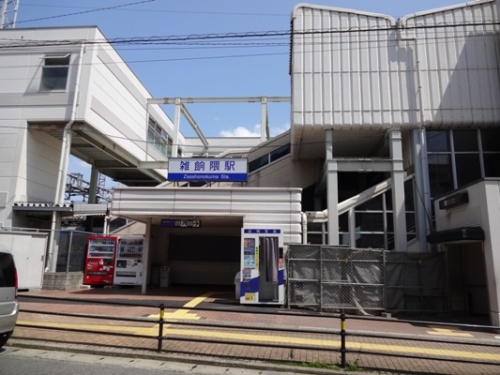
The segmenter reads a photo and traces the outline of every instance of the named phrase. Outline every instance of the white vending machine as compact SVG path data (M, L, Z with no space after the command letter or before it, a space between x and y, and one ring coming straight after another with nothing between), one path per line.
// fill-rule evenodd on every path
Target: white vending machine
M243 228L241 239L241 259L240 282L240 304L268 304L283 305L285 302L285 278L283 237L280 229L251 229Z
M123 237L118 239L118 248L116 256L116 260L114 281L114 285L141 285L142 283L143 266L142 259L144 239L143 237Z

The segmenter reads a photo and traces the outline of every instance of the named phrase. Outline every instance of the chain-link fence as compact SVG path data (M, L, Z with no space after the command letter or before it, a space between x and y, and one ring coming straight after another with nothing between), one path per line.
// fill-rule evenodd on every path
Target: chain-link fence
M287 252L288 302L289 307L304 307L319 310L342 310L365 314L371 311L382 311L420 313L444 313L448 311L444 255L440 253L424 253L414 254L372 249L356 249L340 246L336 247L321 245L291 245Z
M289 247L287 258L288 270L288 306L307 307L323 310L337 309L363 311L369 310L384 310L384 251L367 249L353 249L345 247L337 247L317 245L293 245Z
M94 233L71 230L65 231L64 230L59 232L58 241L58 252L56 272L83 272L85 262L87 245L89 236L96 234Z

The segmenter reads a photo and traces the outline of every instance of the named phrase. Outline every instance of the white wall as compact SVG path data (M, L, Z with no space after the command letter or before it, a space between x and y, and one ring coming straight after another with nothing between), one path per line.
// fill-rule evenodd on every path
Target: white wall
M318 168L318 162L315 160L308 160L292 161L290 155L289 155L250 174L248 178L248 186L253 187L281 187L285 186L290 187L296 187L305 188L316 183L321 172L321 168Z
M42 33L29 29L0 30L0 37L5 38L1 41L0 60L0 116L2 123L0 129L0 210L0 223L7 227L20 224L12 221L11 208L15 201L53 202L58 170L61 142L45 133L28 129L28 121L57 123L64 126L70 115L76 77L76 68L71 65L68 74L68 89L64 92L39 92L45 53L73 53L70 64L75 64L78 58L78 47L72 46L61 47L55 46L7 48L13 44L33 43L37 39L61 37L54 29L49 29ZM69 29L65 36L84 36L88 33L87 29Z
M25 29L6 29L0 30L0 99L0 195L0 222L5 226L12 226L12 203L20 201L53 202L61 152L61 140L39 130L28 129L29 124L38 123L58 127L59 134L71 118L76 89L78 97L75 115L75 120L103 134L138 161L164 160L163 155L146 145L147 109L168 132L172 133L172 123L158 105L146 107L149 93L117 53L110 45L91 43L82 48L81 41L106 40L97 27L72 27L67 28ZM40 87L44 57L48 53L71 54L67 90L59 92L41 92ZM75 43L57 45L62 36L67 42L74 39ZM78 88L77 81L80 58L82 59L81 74ZM166 175L166 170L160 170L161 175Z
M14 257L18 274L18 282L19 288L30 288L39 289L42 287L44 264L44 258L47 241L47 233L27 232L10 232L0 231L0 249L11 253Z

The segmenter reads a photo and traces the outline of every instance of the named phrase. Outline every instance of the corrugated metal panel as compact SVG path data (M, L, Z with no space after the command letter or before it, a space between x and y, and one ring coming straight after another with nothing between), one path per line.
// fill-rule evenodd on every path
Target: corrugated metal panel
M333 126L342 127L365 125L376 126L392 120L392 112L402 105L393 102L404 100L400 95L380 95L389 91L385 85L389 83L395 88L400 87L400 75L394 63L395 57L388 47L394 44L394 19L386 16L332 8L324 8L305 5L296 8L293 15L292 79L293 85L293 125Z
M175 216L220 217L243 217L244 226L267 228L277 228L283 230L286 242L301 242L301 188L123 188L114 190L113 198L110 210L111 215L125 217L143 221L147 218L163 218Z
M495 123L499 119L500 97L497 25L490 24L495 21L495 1L474 2L426 13L419 13L403 19L399 25L390 17L350 10L302 5L298 6L293 13L292 77L293 95L293 141L299 141L298 136L304 130L297 128L310 126L339 129L373 129L400 126L414 127L423 125L470 126ZM443 27L465 23L470 26Z
M475 126L485 124L494 124L500 120L500 102L498 32L494 0L487 0L468 3L457 7L451 7L413 15L402 20L403 27L407 29L407 35L419 41L416 46L422 91L422 103L424 122L435 125L454 126Z

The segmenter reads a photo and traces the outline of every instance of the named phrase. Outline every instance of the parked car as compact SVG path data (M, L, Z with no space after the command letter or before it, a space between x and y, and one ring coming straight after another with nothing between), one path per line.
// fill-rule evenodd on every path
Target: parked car
M16 324L19 310L18 298L18 285L17 272L14 261L13 256L6 252L0 251L0 348L5 345L7 341L13 332Z

